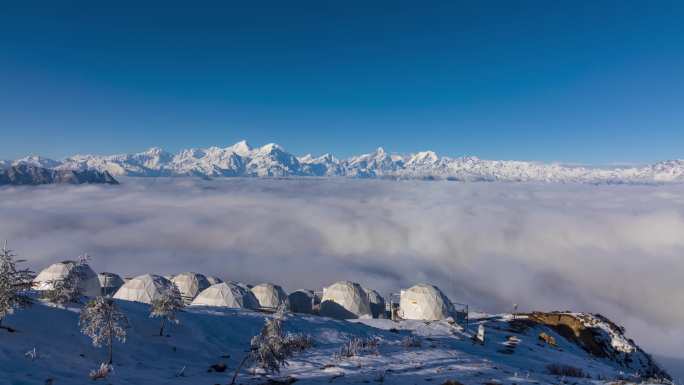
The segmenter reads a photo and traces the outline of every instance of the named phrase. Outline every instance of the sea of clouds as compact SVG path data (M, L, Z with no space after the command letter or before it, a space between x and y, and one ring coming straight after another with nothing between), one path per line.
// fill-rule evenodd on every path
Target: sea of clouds
M270 281L282 284L287 289L307 288L318 289L337 280L353 280L387 294L420 282L435 283L454 300L488 312L511 311L514 302L523 310L569 310L599 312L617 321L647 350L664 355L683 357L684 340L684 185L656 186L437 182L330 179L237 179L204 180L189 178L124 178L120 186L67 186L9 187L0 189L0 237L9 239L10 246L36 270L55 262L89 252L94 270L115 272L128 277L147 272L163 274L193 271L251 283Z

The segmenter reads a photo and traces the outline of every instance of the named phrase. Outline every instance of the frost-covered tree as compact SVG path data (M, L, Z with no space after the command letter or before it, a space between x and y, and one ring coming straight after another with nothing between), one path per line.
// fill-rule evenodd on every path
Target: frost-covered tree
M252 355L256 365L268 372L279 372L281 366L288 365L286 360L289 355L289 345L283 329L283 323L282 318L275 317L271 319L267 319L261 333L253 337L250 344Z
M128 325L128 320L125 314L116 305L112 298L99 296L88 302L81 311L79 320L79 324L82 333L91 338L94 347L100 347L104 345L108 347L108 359L107 363L111 364L113 359L112 354L114 338L125 344Z
M58 279L49 281L50 289L42 291L42 297L49 302L62 306L71 303L80 303L83 293L80 283L82 274L77 265L65 277Z
M14 260L16 256L12 251L7 248L7 241L5 241L0 254L0 327L2 327L2 322L5 317L13 313L15 309L24 307L30 305L31 301L27 294L32 286L32 281L35 275L32 271L25 269L17 270L16 263L21 261Z
M161 322L159 336L163 336L164 329L166 321L177 323L179 322L176 317L176 313L183 308L183 303L180 292L175 286L172 286L164 290L159 297L152 300L151 307L150 318L160 318Z
M87 265L91 258L88 254L79 256L79 261L72 266L65 277L48 281L50 289L42 291L42 297L49 302L62 306L71 303L81 303L85 293L84 292L83 282L88 279L87 272L89 268Z
M284 331L283 324L284 317L283 313L283 309L279 309L273 317L265 320L265 324L260 333L252 337L250 344L250 351L237 368L232 381L234 385L241 368L248 362L252 362L255 366L264 370L268 373L279 373L281 367L287 365L287 358L292 354L293 350L290 340Z

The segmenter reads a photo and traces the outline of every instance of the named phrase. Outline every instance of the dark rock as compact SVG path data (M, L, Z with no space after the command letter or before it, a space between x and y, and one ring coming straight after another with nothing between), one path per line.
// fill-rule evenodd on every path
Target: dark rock
M298 381L296 378L290 376L283 379L269 379L265 382L261 384L263 385L289 385L294 383Z
M227 370L227 366L223 363L217 363L219 364L214 364L209 367L208 372L215 372L222 373L226 371Z

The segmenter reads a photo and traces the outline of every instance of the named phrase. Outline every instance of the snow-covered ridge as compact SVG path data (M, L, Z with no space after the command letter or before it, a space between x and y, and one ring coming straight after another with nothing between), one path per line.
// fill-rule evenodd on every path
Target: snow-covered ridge
M553 182L606 183L647 183L684 182L684 160L669 160L646 166L632 167L603 167L599 168L520 161L485 160L474 157L441 157L431 150L405 155L391 154L380 148L373 152L340 160L329 153L319 156L308 155L297 157L273 143L253 148L244 140L231 146L186 149L174 154L155 147L140 153L102 156L98 155L75 155L59 161L36 156L31 156L11 161L0 161L0 167L7 167L11 165L26 164L61 170L77 170L94 169L102 172L106 171L115 176L198 176L209 177L232 176L263 177L312 176L404 179L441 179L465 181Z
M637 384L671 384L666 373L633 343L628 343L633 352L617 358L595 356L551 328L509 315L482 315L472 318L466 328L447 321L430 321L375 319L344 321L312 315L287 313L283 322L285 332L306 334L314 341L314 346L292 355L279 375L262 376L263 372L245 366L238 379L241 384L293 383L307 385L391 384L396 385L429 384L460 384L469 385L496 384L549 385L562 383L582 385ZM113 357L114 373L102 384L227 384L244 356L252 336L258 333L269 314L252 311L213 307L191 306L178 314L179 323L172 325L166 337L158 337L158 321L149 318L149 305L130 301L114 300L129 320L126 343L114 343ZM106 349L93 347L91 342L78 328L79 308L74 305L64 309L38 301L34 306L8 316L3 324L18 330L13 334L1 329L0 384L94 384L86 374L106 358ZM352 338L373 339L377 344L375 351L360 351L352 357L335 358L344 343ZM552 367L573 369L578 372L571 376L552 371ZM483 343L472 340L480 327L485 330ZM226 366L226 372L210 371L211 366L219 363Z

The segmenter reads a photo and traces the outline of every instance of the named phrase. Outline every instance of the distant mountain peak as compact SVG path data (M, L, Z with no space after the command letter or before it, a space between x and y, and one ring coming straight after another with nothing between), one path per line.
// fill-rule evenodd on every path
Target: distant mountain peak
M149 149L143 152L143 154L146 154L152 156L158 156L165 153L165 152L162 148L158 147L150 147Z
M230 148L236 153L241 156L246 156L252 151L252 147L250 145L247 141L247 140L242 139L244 140L239 141L231 146Z
M24 164L39 167L51 168L55 167L60 164L57 161L37 155L30 155L23 158L18 159L13 162L12 161L12 165L19 165Z
M426 163L429 162L433 163L438 161L439 159L438 155L435 152L431 151L423 151L414 154L411 159L412 160L416 162Z
M285 151L282 147L275 143L269 143L257 149L259 152L268 153L270 153L276 151Z

